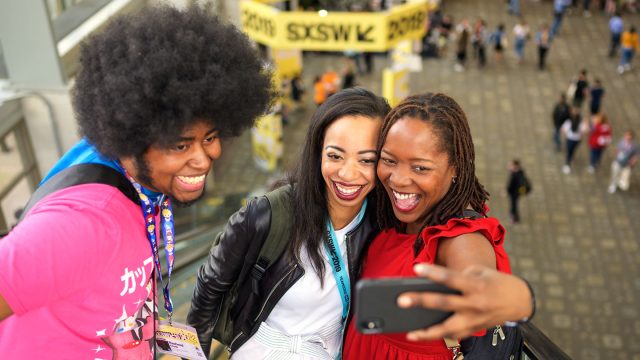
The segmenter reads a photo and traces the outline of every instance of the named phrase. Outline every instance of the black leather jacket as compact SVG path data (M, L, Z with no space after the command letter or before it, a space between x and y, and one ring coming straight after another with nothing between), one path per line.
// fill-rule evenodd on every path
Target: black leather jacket
M218 243L211 248L207 261L199 270L187 322L197 330L200 342L205 354L209 354L213 329L218 317L224 296L238 278L243 278L244 271L250 271L258 256L263 243L267 236L270 227L271 211L269 201L262 196L253 199L243 208L231 216ZM251 281L240 288L235 308L252 309L248 311L231 311L236 336L227 349L232 352L236 350L257 331L259 326L268 316L275 305L293 284L304 275L304 270L300 265L290 260L286 249L284 254L266 271L260 282L259 296L251 297ZM369 206L361 223L346 235L350 279L357 279L359 274L361 255L379 231L375 220L374 209ZM254 303L241 306L249 298ZM356 282L351 280L352 293Z

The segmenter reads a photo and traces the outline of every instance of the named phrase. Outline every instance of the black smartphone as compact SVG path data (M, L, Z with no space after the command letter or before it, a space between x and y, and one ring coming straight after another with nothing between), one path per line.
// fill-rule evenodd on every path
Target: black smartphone
M450 316L452 312L416 307L406 309L398 307L397 299L400 294L407 292L435 292L449 294L461 294L458 291L424 278L415 277L413 278L394 278L364 279L357 282L355 290L355 318L357 330L364 334L391 333L406 332L427 327L442 322Z

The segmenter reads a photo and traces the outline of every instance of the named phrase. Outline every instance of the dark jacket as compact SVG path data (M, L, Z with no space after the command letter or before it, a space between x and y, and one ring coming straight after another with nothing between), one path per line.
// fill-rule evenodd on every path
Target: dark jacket
M559 130L564 122L570 115L570 110L569 105L565 102L558 102L554 108L553 113L553 123L556 130Z
M187 322L197 330L200 342L206 354L210 352L212 331L217 320L224 296L238 278L251 278L244 275L251 270L256 261L263 243L269 231L271 215L270 204L266 198L259 197L253 199L243 208L230 217L218 244L212 246L207 261L199 270ZM292 285L303 276L304 270L300 265L291 260L287 249L284 254L266 271L260 282L258 296L252 296L251 280L246 281L240 288L236 305L230 314L234 324L234 339L227 347L232 352L236 350L257 331L259 326L268 316L276 304ZM346 235L347 250L352 292L357 278L361 254L379 231L375 220L374 209L369 206L361 223L353 230Z
M525 180L524 179L525 176L523 170L519 169L511 172L509 180L507 186L507 192L510 196L515 197L522 195L520 192L520 187L524 185Z

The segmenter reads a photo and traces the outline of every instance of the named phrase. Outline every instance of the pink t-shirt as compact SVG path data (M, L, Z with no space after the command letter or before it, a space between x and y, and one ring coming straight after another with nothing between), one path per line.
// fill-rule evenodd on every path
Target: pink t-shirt
M13 311L13 315L0 322L0 357L7 359L63 358L68 359L150 359L154 323L149 315L155 313L153 302L153 259L140 208L115 188L100 184L87 184L60 190L40 201L8 236L0 240L0 292Z

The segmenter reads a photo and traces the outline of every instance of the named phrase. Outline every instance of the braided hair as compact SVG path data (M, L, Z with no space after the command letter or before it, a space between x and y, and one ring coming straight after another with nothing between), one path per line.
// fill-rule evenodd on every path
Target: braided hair
M385 142L390 129L399 120L409 118L422 120L430 124L439 140L439 148L448 154L449 163L456 171L455 180L443 198L427 213L423 215L423 222L420 232L427 226L445 224L450 218L458 216L469 207L482 215L486 213L484 205L489 198L489 194L477 178L475 174L475 153L470 129L464 112L456 101L449 96L439 93L426 93L408 97L391 111L384 120L377 146L378 158ZM382 184L378 178L376 189L376 193L378 200L378 221L383 228L394 228L402 231L406 225L401 223L394 215L391 202ZM418 242L415 246L423 246ZM419 236L417 242L421 241Z

